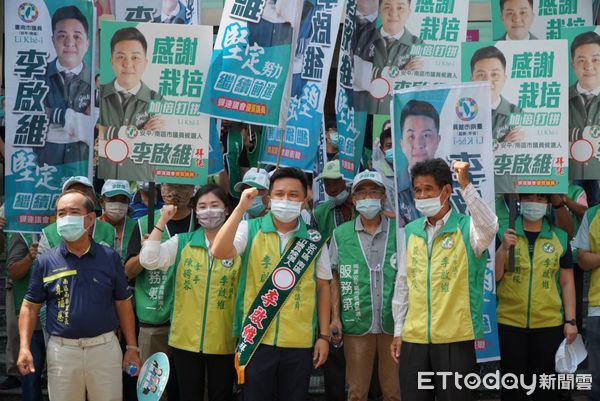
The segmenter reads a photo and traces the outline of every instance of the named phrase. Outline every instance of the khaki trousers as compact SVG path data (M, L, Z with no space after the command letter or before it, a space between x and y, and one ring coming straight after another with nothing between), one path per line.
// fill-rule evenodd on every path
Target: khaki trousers
M362 336L344 335L344 351L346 362L346 379L349 385L348 397L348 401L366 401L368 394L372 375L372 371L376 355L377 355L379 379L384 401L400 401L399 369L399 365L394 362L390 354L390 346L394 336L383 334L367 334Z

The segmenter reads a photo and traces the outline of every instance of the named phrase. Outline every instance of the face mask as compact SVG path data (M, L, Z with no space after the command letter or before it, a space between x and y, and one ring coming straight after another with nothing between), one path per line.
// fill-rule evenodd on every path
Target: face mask
M356 209L361 215L367 219L373 219L381 210L381 199L365 199L363 200L358 200L356 203Z
M521 202L520 207L521 213L524 218L530 221L536 221L542 219L546 215L547 207L547 203L529 202Z
M65 241L72 242L77 240L81 238L86 232L84 225L84 216L79 216L69 215L57 219L57 229L58 233Z
M263 197L261 196L257 196L254 200L252 205L247 211L250 216L255 217L259 216L264 210L265 210L266 206L263 202Z
M389 149L385 151L385 159L389 164L393 164L393 149Z
M329 135L329 141L332 146L337 147L338 147L339 141L339 135L337 131L331 131Z
M302 202L291 201L285 200L277 200L271 199L271 210L274 216L280 221L284 223L288 223L296 219L300 216L302 206Z
M349 197L349 193L347 189L346 189L334 197L331 197L331 199L333 203L335 206L339 206L346 202L347 198Z
M196 213L197 220L200 225L206 229L214 229L221 226L224 222L226 218L225 209L221 208L209 208L207 209L197 210Z
M128 204L123 203L119 202L105 202L104 207L104 214L112 221L118 221L122 220L125 216L128 210Z
M415 206L418 211L423 215L427 217L432 217L438 214L441 209L443 205L441 202L441 193L438 197L423 199L415 199Z

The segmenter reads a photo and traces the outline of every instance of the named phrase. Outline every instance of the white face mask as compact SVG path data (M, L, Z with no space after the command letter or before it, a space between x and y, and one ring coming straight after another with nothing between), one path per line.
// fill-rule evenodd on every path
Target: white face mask
M421 199L415 199L415 206L418 211L423 215L427 217L432 217L438 214L441 209L443 205L441 202L441 194L438 196L433 198Z
M284 223L288 223L298 218L300 215L302 207L302 202L293 201L285 200L281 200L271 199L271 211L275 218L280 221Z
M129 205L124 203L118 202L105 202L104 207L104 214L112 221L119 221L123 219L127 214Z
M527 220L532 221L537 221L541 219L546 215L547 209L547 203L531 202L524 201L520 203L520 208L522 216Z
M197 209L196 214L197 220L200 225L206 229L214 229L220 227L224 222L226 218L225 209L223 208L210 208L206 209Z

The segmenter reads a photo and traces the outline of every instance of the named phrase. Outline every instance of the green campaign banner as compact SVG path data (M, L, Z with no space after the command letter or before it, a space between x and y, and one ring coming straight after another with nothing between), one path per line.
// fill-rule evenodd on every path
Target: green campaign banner
M98 175L102 178L164 182L187 184L202 184L206 182L208 170L210 121L208 117L200 114L199 105L208 69L212 45L212 27L187 25L172 25L167 31L162 24L106 21L102 23L101 38L101 76L99 131L99 158Z
M528 41L471 42L462 44L462 81L491 81L492 128L494 159L495 193L566 193L568 186L568 140L565 134L568 129L568 78L566 74L568 55L566 40L538 40L534 49Z

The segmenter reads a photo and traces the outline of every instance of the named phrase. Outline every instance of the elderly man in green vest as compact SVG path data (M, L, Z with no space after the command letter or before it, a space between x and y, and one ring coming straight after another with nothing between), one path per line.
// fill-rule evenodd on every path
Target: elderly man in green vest
M93 225L88 230L89 234L93 237L94 241L106 246L113 247L116 235L114 227L108 223L97 219ZM63 193L69 190L77 190L83 193L96 204L96 198L94 188L90 180L84 176L73 176L65 181L62 188ZM56 223L52 223L43 229L38 246L38 253L42 254L60 244L61 238L58 233Z
M395 221L387 218L383 213L383 206L386 199L384 182L380 173L373 171L364 171L355 177L352 187L352 201L359 214L357 218L343 224L335 229L330 247L330 258L333 269L338 271L339 279L339 286L336 291L332 291L333 305L332 325L344 334L344 343L346 363L346 376L349 386L348 401L366 401L368 394L374 362L377 354L379 380L385 401L400 401L400 392L398 374L398 364L391 356L388 351L393 339L394 323L392 313L391 304L397 267L396 254L396 230Z
M577 256L577 262L582 269L591 271L591 281L588 294L589 305L586 324L587 330L586 346L588 353L588 358L589 370L592 374L592 389L589 400L600 400L600 205L596 205L586 211L574 241L574 247L578 249Z
M110 179L106 180L101 190L101 196L100 203L104 212L97 220L106 222L112 225L115 230L115 235L114 248L119 254L123 262L126 256L126 252L133 230L136 225L136 221L128 217L129 205L132 196L129 184L126 180L114 180Z
M487 249L494 239L498 228L497 218L469 181L468 162L453 162L461 195L471 216L455 212L450 203L452 192L452 173L446 161L438 158L419 162L412 167L411 175L415 196L415 206L423 216L405 226L404 238L399 241L398 271L392 305L395 324L394 339L391 348L392 357L400 362L401 397L403 401L440 399L454 401L468 401L474 399L474 394L462 385L460 390L454 383L459 377L451 377L447 386L442 385L442 377L434 374L438 372L454 372L463 376L476 370L474 339L483 338L483 282L488 253ZM417 383L421 381L424 372L433 372L424 379L430 389L419 389Z

